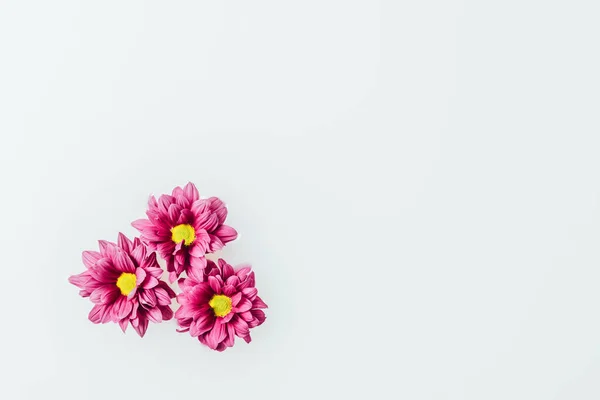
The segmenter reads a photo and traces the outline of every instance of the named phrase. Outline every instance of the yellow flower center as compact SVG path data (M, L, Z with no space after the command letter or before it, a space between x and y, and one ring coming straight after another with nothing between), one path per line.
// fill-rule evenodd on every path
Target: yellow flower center
M194 229L191 225L187 224L181 224L176 226L171 229L172 237L172 242L179 243L183 241L186 246L190 245L196 238Z
M214 295L210 301L209 300L209 305L213 310L216 316L221 317L228 315L231 311L232 307L232 303L231 299L227 296L223 295Z
M123 272L117 280L116 286L121 290L121 294L127 296L136 286L136 274L132 273Z

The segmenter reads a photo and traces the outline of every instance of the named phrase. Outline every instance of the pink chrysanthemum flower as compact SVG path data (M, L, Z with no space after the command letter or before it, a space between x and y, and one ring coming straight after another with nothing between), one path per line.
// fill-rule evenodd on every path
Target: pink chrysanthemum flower
M183 272L190 274L190 270L194 270L195 275L201 274L206 265L205 254L219 250L228 242L234 240L237 236L237 232L232 228L224 224L227 214L227 210L223 202L215 197L200 200L198 190L190 181L184 188L177 187L172 191L172 195L161 195L157 201L154 196L150 196L147 213L148 219L140 219L131 224L141 232L141 238L152 250L156 250L166 261L171 283Z
M249 267L243 267L236 271L223 260L219 258L218 265L209 260L202 276L193 275L179 281L183 292L177 295L177 299L181 306L176 312L175 316L181 328L180 332L190 332L191 336L198 337L200 342L215 350L222 351L234 345L235 336L241 337L247 342L251 342L250 329L262 324L266 317L262 309L268 307L256 293L254 273Z
M95 304L88 316L93 323L105 323L111 321L119 324L124 333L129 323L142 338L147 330L149 320L156 323L172 319L173 312L170 306L175 294L166 282L160 280L163 272L156 260L156 253L152 252L148 255L146 246L136 237L133 242L120 232L117 244L103 240L99 241L100 251L84 251L82 256L83 262L87 268L83 273L69 277L69 282L80 288L80 296L89 298Z

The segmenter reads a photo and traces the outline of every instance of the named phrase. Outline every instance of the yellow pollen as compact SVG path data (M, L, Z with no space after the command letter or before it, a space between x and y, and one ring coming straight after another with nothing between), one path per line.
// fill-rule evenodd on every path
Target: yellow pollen
M179 243L183 241L186 246L188 246L193 243L196 237L194 228L188 224L181 224L176 226L171 229L172 235L172 242Z
M231 299L227 296L223 295L214 295L210 301L209 300L209 305L213 310L216 316L221 317L228 315L231 311L232 307L232 303Z
M123 272L117 280L116 286L120 289L122 295L127 296L136 286L136 275L132 273Z

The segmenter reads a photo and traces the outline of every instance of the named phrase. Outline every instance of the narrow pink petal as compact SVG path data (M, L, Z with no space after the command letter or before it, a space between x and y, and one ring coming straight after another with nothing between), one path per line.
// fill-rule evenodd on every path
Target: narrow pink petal
M128 301L129 300L132 300L136 295L137 294L138 286L135 286L129 293L127 296Z
M145 269L154 268L160 268L156 258L156 253L152 252L145 257L140 265L140 267Z
M131 224L134 228L143 233L150 230L154 229L154 224L146 219L145 218L143 219L139 219L135 221L134 220Z
M124 333L125 332L126 332L127 327L129 323L129 319L123 319L119 321L119 325Z
M162 322L162 313L159 308L155 307L150 309L149 309L147 314L149 320L155 323L159 323Z
M199 318L190 325L190 334L192 337L196 337L204 333L209 331L215 323L215 318L208 314L204 314L199 316Z
M213 349L216 349L219 343L225 339L226 334L225 325L223 325L220 318L216 318L212 329L206 336L206 341L208 346Z
M243 280L251 271L251 267L249 266L243 266L236 271L236 274L240 280Z
M96 304L89 313L88 318L93 323L97 324L101 323L103 315L104 315L105 311L105 306L100 304Z
M267 304L258 296L257 295L253 301L253 303L252 308L257 309L264 308L268 308Z
M242 294L243 293L239 292L237 293L231 297L232 302L232 306L236 307L242 298Z
M94 290L90 295L90 299L93 303L100 304L112 304L117 298L120 294L119 290L116 286L110 285L102 285Z
M218 216L219 224L223 224L227 216L227 209L224 203L219 198L215 197L212 197L206 200L209 206L210 211Z
M162 268L158 267L146 267L145 269L146 273L148 273L158 279L160 279L162 276L164 272Z
M210 239L209 244L209 248L210 252L215 252L221 249L225 246L224 242L221 241L220 238L213 234L209 234Z
M243 292L244 296L253 301L259 291L254 287L250 287L248 288L242 289L242 294Z
M240 282L239 278L235 275L233 275L228 277L225 283L227 285L233 286L237 288Z
M221 292L221 284L218 279L213 276L211 276L208 278L208 282L211 288L214 292L215 293L220 294Z
M86 286L88 282L92 279L88 271L86 271L82 273L77 275L70 276L68 279L69 282L74 285L82 289Z
M226 347L231 347L234 345L235 337L235 329L232 324L228 324L227 327L227 336L223 343Z
M145 281L143 285L142 284L143 289L149 289L153 288L158 285L159 281L155 278L152 276L147 276Z
M141 286L146 278L146 271L143 269L138 267L135 272L136 276L136 286Z
M117 243L119 247L120 247L128 253L130 252L132 245L132 243L123 233L119 232L118 237Z
M175 226L177 223L183 209L180 205L176 204L171 204L169 207L168 218L170 222L170 225Z
M101 259L102 257L100 253L95 251L84 251L82 254L82 260L87 269L94 267L97 261Z
M249 299L245 298L242 298L242 299L237 305L235 308L236 312L240 312L239 313L247 311L251 309L252 307L252 303Z
M256 309L252 309L251 312L253 316L258 322L256 325L256 326L260 325L264 322L266 318L265 314L262 310Z
M173 317L173 313L172 309L168 306L160 306L159 308L161 312L162 318L163 321L167 321L172 319Z
M226 243L232 241L236 239L238 235L237 231L233 228L229 226L225 225L221 225L212 232L212 234L218 237L224 243Z
M202 218L197 220L195 226L199 229L203 229L207 231L207 232L211 232L215 230L219 225L219 221L217 215L213 213L206 213L202 215Z
M197 200L199 199L199 193L196 187L193 183L189 182L188 183L183 189L185 197L189 199L192 203Z
M126 296L120 296L114 304L112 309L113 317L118 320L128 317L132 311L133 305L132 301L127 300Z
M253 320L254 318L254 317L251 311L247 311L245 312L239 314L239 315L244 321L249 322Z
M236 288L234 286L230 285L224 285L223 288L222 293L227 296L231 297L233 294L237 292Z
M226 315L227 316L222 317L222 323L228 323L236 314L233 312L231 312Z
M236 318L233 318L229 323L234 326L235 330L237 336L242 337L243 337L249 334L249 328L247 322L243 320L243 319L236 316Z
M171 299L166 290L160 287L156 287L154 291L157 301L159 305L163 306L171 304Z
M131 258L135 261L136 267L140 267L143 263L146 257L146 246L140 244L136 246L134 243L132 251L130 253Z
M146 317L139 317L137 321L137 326L134 325L134 328L139 335L140 337L144 337L145 334L147 330L149 321Z
M121 271L131 273L135 273L135 267L128 254L121 250L116 252L115 259L114 258L116 268Z
M139 299L140 303L146 305L150 307L155 307L157 304L157 299L154 290L144 290L139 293Z

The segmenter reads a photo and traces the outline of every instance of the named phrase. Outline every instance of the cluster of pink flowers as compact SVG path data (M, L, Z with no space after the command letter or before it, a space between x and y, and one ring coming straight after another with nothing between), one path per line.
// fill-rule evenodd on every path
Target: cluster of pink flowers
M236 230L225 224L227 209L222 201L215 197L201 199L195 186L189 182L184 188L176 187L170 195L150 196L146 218L135 221L131 224L140 231L140 237L131 240L120 232L116 243L99 240L99 251L84 251L82 257L86 270L69 278L69 282L81 289L80 296L89 298L94 304L87 318L94 323L116 322L124 332L129 325L143 338L150 322L157 323L175 318L180 328L178 332L187 332L211 349L222 351L234 345L235 335L250 343L250 329L262 324L266 318L263 309L268 307L259 296L255 284L255 276L248 265L235 269L223 259L213 262L205 256L219 250L238 236ZM157 263L157 254L165 260L170 283L177 281L180 291L179 295L162 279L164 270ZM181 305L174 314L171 306L174 298Z

